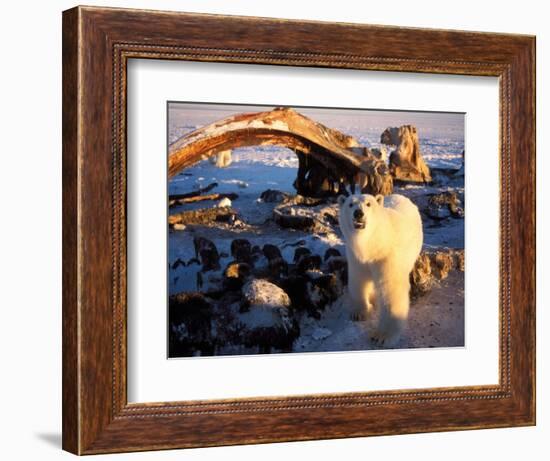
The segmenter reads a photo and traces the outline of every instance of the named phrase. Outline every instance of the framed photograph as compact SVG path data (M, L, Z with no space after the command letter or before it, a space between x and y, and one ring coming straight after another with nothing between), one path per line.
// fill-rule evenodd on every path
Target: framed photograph
M87 7L79 7L63 12L63 449L78 454L86 454L531 425L535 424L535 37L527 36Z

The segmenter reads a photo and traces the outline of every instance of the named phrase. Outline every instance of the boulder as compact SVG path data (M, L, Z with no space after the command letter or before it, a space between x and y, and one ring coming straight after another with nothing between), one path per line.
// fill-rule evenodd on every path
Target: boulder
M250 263L252 260L252 248L250 242L246 239L236 239L231 242L231 254L236 261Z
M311 251L306 247L298 247L300 248L296 248L294 255L293 261L295 264L303 257L311 254Z
M301 257L297 264L296 268L297 272L303 274L309 271L316 271L320 270L322 262L320 255L310 254L309 255L305 255Z
M248 277L252 274L252 269L250 265L245 262L233 261L228 264L224 272L224 288L228 290L240 290L246 281Z
M292 197L290 194L283 192L279 190L268 189L263 191L260 196L261 200L267 203L280 203L288 201Z
M433 286L436 282L447 278L451 270L464 271L464 250L460 250L446 249L447 250L427 251L423 251L418 258L410 275L411 291L411 295L415 298L424 294L431 290Z
M266 280L260 279L255 279L246 283L242 288L242 292L245 304L239 315L239 321L243 327L241 334L244 345L248 347L258 347L260 353L270 353L273 348L285 351L291 351L294 340L299 336L299 326L297 321L291 317L289 310L291 303L290 298L284 290Z
M426 214L435 219L444 219L450 216L457 218L464 218L464 211L457 193L453 191L448 191L438 194L434 194L429 197L428 201L428 205L426 209Z
M203 266L202 271L204 272L212 270L218 270L220 267L219 263L220 257L216 247L214 243L210 240L206 238L202 237L194 237L193 243L194 241L195 254L197 258L199 258Z
M243 298L247 306L260 305L264 305L272 307L284 307L286 308L290 306L290 299L283 289L272 283L264 279L253 279L245 284L242 289Z

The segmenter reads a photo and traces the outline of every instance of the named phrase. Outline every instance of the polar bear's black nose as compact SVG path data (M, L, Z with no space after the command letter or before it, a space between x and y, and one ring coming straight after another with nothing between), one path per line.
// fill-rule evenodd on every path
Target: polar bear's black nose
M360 209L356 209L353 215L355 219L359 219L363 218L364 214L362 210Z

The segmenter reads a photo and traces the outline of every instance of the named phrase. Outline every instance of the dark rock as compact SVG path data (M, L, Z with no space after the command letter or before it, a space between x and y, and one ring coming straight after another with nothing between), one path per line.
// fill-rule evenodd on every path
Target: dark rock
M262 192L260 197L264 202L269 203L279 203L284 202L291 198L290 194L277 190L268 189Z
M268 261L268 269L270 276L276 279L287 276L289 271L288 264L283 258L275 258Z
M311 253L311 251L306 247L298 247L300 248L296 248L293 259L294 263L297 263L303 256L312 254Z
M258 326L246 329L241 333L244 345L247 347L258 347L259 353L264 354L272 353L274 349L286 352L292 351L294 341L300 336L300 328L297 320L286 317L280 324L275 324L272 326ZM250 313L255 314L252 310Z
M308 271L320 270L321 264L322 263L320 255L305 255L298 261L297 266L297 271L300 273L304 273Z
M334 257L341 257L341 255L340 251L335 248L328 248L325 253L324 257L324 261L327 261L329 258Z
M212 328L213 306L201 293L181 293L169 297L169 357L176 357L191 356L197 353L208 355L213 355L216 343L215 339L212 334Z
M266 280L258 279L247 282L242 290L245 301L249 306L239 314L239 321L243 327L241 334L244 345L248 347L258 347L261 353L269 353L274 349L286 351L292 350L292 344L299 335L300 331L298 322L290 316L289 308L291 303L290 299L286 292L278 286L271 283Z
M310 308L307 290L305 288L309 279L303 275L290 275L290 276L282 279L278 282L279 286L287 293L291 301L292 308L299 311L305 311Z
M265 244L262 249L263 253L267 259L271 261L271 260L278 259L278 258L282 259L282 255L278 247L274 245L270 244Z
M231 242L231 254L236 261L250 263L252 259L252 250L251 245L249 241L245 239L236 239Z
M228 264L224 272L224 287L229 290L237 290L241 289L247 278L251 275L252 271L251 267L248 263L244 262L233 261Z
M343 286L335 274L325 274L311 279L307 285L310 304L315 310L319 311L323 310L329 304L336 300L343 292Z
M219 261L220 257L218 253L217 249L214 243L210 240L203 237L194 237L194 242L195 252L196 256L200 258L200 260L203 266L202 271L218 270L220 268Z
M334 274L341 282L342 286L346 286L348 283L348 272L347 261L345 257L339 256L334 256L329 258L327 262L327 267L329 272Z

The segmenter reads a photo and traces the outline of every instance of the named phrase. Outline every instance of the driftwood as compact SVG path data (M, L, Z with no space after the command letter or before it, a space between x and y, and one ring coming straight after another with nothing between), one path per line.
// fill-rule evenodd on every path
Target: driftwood
M430 170L424 161L421 154L417 131L416 127L409 125L405 125L400 127L389 127L382 133L380 143L387 145L395 145L396 149L390 154L390 169L391 173L396 180L418 182L431 182L431 177Z
M214 208L192 210L173 214L168 217L168 223L172 226L176 224L209 224L219 222L230 222L235 218L236 213L232 208L224 207Z
M238 194L234 193L214 193L216 194L201 195L197 195L176 199L172 199L172 196L170 196L169 205L170 206L192 203L203 201L209 201L220 200L224 198L227 198L231 200L234 200L238 198Z
M169 146L168 177L172 177L182 170L205 158L236 147L274 145L285 147L295 151L299 159L299 166L295 186L300 195L319 197L344 193L345 185L355 190L356 183L361 182L361 190L366 193L392 193L392 178L388 171L378 164L386 164L370 153L369 149L361 148L361 152L354 152L351 148L358 148L359 144L356 139L316 122L289 108L278 108L268 112L250 113L234 115L196 130L180 138Z
M218 186L218 183L214 182L203 188L200 188L194 191L187 193L181 194L177 194L169 195L169 200L172 201L184 199L201 195L212 190L213 189Z

